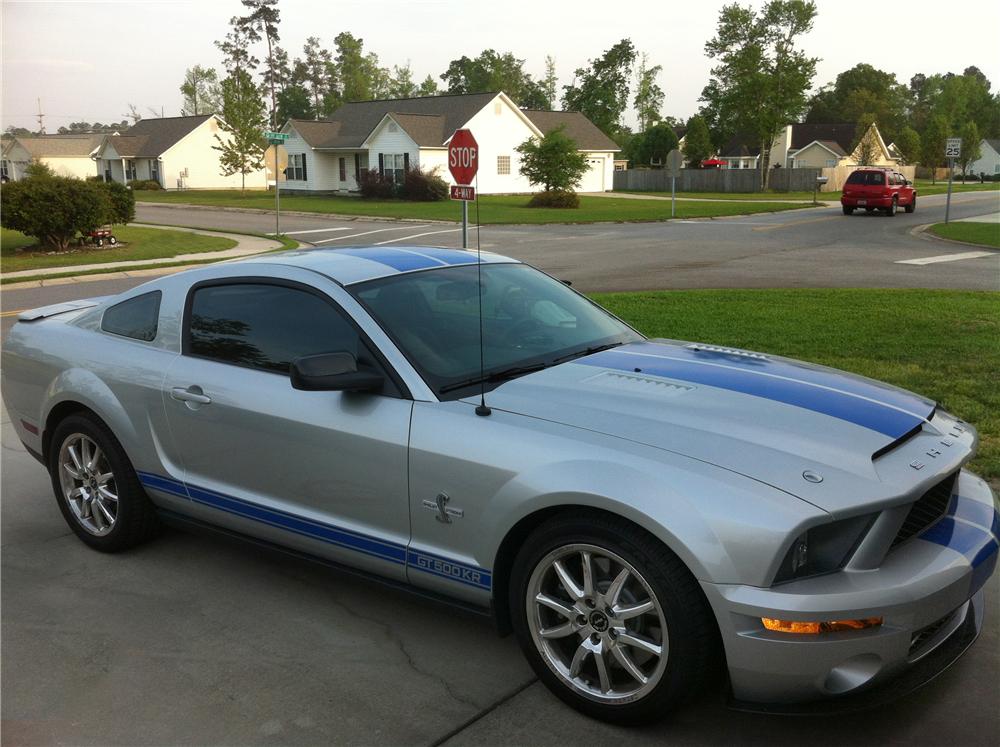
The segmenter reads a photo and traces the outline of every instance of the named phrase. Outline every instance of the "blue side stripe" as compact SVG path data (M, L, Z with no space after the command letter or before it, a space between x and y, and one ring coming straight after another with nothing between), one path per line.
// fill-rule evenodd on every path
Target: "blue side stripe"
M1000 535L1000 515L993 507L974 500L956 495L953 500L948 512L949 515L979 526L995 535Z
M970 594L976 593L991 576L997 564L1000 542L998 531L1000 527L1000 513L994 507L956 494L953 498L945 517L920 534L919 538L943 546L961 553L968 559L972 568Z
M932 542L956 551L966 556L971 562L981 555L981 551L991 545L996 550L996 541L986 529L968 524L961 521L956 521L954 517L946 516L920 535L921 539Z
M168 477L146 472L137 471L138 477L144 486L192 500L197 503L305 537L381 559L458 583L486 590L492 589L492 574L488 570L427 552L410 550L404 545L372 537L355 531L252 503L245 500L188 484Z
M835 391L801 381L755 375L751 369L726 362L726 367L707 365L694 361L645 356L629 355L630 346L598 353L575 361L580 364L629 371L640 368L643 373L697 383L747 394L799 407L843 420L884 434L894 439L901 437L923 422L922 418L853 395L844 391Z

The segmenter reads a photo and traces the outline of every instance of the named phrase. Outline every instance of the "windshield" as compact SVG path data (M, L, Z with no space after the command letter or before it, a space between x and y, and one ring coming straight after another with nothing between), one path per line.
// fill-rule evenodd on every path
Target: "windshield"
M527 265L505 264L482 264L483 369L488 386L601 347L643 339L635 331L565 285ZM453 399L470 393L480 387L480 335L477 266L471 265L397 275L362 283L348 288L396 343L425 380L442 398Z

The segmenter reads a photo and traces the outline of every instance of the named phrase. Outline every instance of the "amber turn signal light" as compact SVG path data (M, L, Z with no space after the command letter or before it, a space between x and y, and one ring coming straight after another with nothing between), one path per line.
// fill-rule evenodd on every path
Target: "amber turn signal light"
M782 620L767 618L761 618L764 627L769 630L787 633L802 634L815 634L872 628L881 626L883 622L882 616L862 619L815 622L802 622Z

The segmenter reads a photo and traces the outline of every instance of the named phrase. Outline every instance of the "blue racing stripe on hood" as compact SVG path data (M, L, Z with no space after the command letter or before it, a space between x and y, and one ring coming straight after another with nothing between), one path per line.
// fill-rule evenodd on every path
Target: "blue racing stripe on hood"
M901 437L922 423L933 412L933 404L921 399L826 371L797 366L787 362L727 355L699 358L696 351L676 346L651 343L635 343L579 359L574 363L631 372L638 368L645 374L711 386L789 404L843 420L881 433L894 439Z

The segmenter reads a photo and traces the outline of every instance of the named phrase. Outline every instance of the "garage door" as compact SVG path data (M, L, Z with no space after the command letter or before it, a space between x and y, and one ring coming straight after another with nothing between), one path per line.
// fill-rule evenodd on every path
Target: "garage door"
M579 191L586 192L596 192L605 190L604 178L605 168L605 158L600 157L596 158L587 158L588 170L581 179L579 187Z

